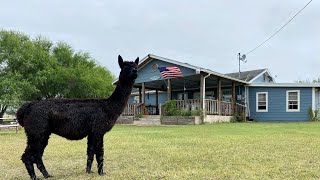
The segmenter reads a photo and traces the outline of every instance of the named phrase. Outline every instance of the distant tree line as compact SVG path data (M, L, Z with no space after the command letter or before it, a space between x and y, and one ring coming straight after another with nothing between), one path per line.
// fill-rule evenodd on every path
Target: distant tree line
M320 83L320 77L319 77L317 78L316 78L312 80L307 80L309 79L305 80L298 80L294 82L299 83Z
M23 33L14 31L0 30L0 117L2 117L8 108L18 106L21 102L35 100L51 98L78 98L101 97L105 97L110 95L114 88L112 84L114 77L110 71L103 67L97 64L95 60L86 52L77 52L69 45L62 42L54 43L48 39L40 36L32 38Z

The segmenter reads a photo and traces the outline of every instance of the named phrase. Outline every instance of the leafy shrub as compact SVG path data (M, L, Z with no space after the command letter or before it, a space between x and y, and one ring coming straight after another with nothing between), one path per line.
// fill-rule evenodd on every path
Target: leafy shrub
M137 116L138 118L142 118L143 116L142 112L141 114L140 112Z
M318 109L313 111L311 107L309 107L308 112L309 116L309 120L312 121L319 121L320 119L318 118L319 112L319 110Z
M314 118L317 122L319 120L318 116L319 114L319 109L318 109L314 111Z
M171 116L172 116L176 115L178 110L176 104L176 102L174 101L168 101L164 104L163 109L164 107L164 115Z
M231 124L232 123L244 122L243 116L242 116L237 113L235 113L230 120Z
M193 110L179 109L177 108L176 101L171 101L173 100L166 102L163 107L164 109L164 115L169 116L200 116L202 115L202 111L200 110Z

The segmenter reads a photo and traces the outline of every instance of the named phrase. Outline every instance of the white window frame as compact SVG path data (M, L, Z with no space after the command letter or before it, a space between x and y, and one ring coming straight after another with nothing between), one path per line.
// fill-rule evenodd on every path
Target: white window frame
M268 92L256 92L256 112L268 112ZM266 96L266 109L264 110L259 110L258 108L259 100L258 102L259 99L258 98L259 94L265 94Z
M300 112L300 90L287 90L286 93L286 112ZM289 93L292 92L297 92L297 98L298 104L297 102L298 108L299 109L290 109L288 108L289 102L288 104L289 98Z

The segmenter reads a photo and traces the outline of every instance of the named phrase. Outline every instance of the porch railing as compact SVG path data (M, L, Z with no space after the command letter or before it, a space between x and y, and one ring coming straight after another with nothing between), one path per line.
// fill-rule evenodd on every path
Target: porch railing
M215 100L206 99L205 102L205 106L206 114L211 115L222 115L229 116L233 115L233 106L232 102L230 102L220 101L220 107L219 105L219 101Z
M236 111L234 111L238 113L238 115L242 117L242 119L246 121L246 106L242 104L236 103L236 107L235 105Z
M243 116L244 116L246 111L246 107L243 105L242 104L229 102L221 101L219 107L219 102L216 100L211 100L207 99L205 100L206 106L206 114L213 115L220 115L231 116L235 114L237 114Z
M232 116L236 114L245 117L246 108L244 105L237 103L222 101L219 102L218 100L205 99L205 110L206 114L211 115L215 115ZM198 99L190 99L186 100L172 100L176 102L176 106L178 109L193 110L201 110L201 101Z
M136 116L140 114L144 114L145 112L145 108L146 110L144 103L140 103L136 104L127 104L124 110L121 115L124 116Z
M146 111L146 108L144 103L137 103L139 104L135 104L135 114L134 115L135 117L141 114L142 115L144 115Z
M211 100L207 99L205 100L206 106L205 105L206 109L206 113L210 115L217 115L219 114L218 101L216 100Z
M238 103L229 102L207 99L205 99L205 113L209 115L216 115L231 116L235 115L240 116L244 119L246 118L246 106L243 105ZM144 114L148 111L144 103L140 103L136 104L128 104L124 110L122 114L124 116L137 116L140 114ZM186 100L172 100L176 102L176 106L178 109L193 110L201 110L201 103L199 99L190 99ZM164 108L160 108L160 114L164 114Z
M127 104L123 112L122 113L123 116L134 116L135 112L134 113L135 109L135 104Z
M201 106L200 101L199 99L190 99L186 100L173 100L176 101L177 108L179 109L194 110L200 110Z

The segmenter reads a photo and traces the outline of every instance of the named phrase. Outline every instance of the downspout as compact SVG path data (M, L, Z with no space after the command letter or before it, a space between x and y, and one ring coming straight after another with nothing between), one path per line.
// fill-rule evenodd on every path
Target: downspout
M246 114L250 119L250 107L249 100L250 102L249 97L249 86L245 85L245 102L246 110Z
M312 88L312 110L315 111L316 110L316 106L315 99L316 101L315 93L315 89L317 88L313 87Z

